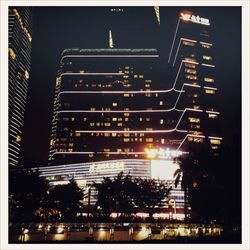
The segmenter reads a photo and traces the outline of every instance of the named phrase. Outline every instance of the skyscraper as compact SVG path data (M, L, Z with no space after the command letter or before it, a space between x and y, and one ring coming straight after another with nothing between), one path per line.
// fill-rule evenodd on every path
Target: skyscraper
M174 90L178 96L178 102L175 110L183 114L182 120L180 126L186 127L187 133L183 137L178 147L187 150L191 147L194 147L210 149L216 152L220 147L222 139L219 135L219 126L220 113L218 109L218 98L217 93L219 84L216 80L215 65L215 60L213 50L214 45L211 24L209 19L195 14L189 11L182 11L179 16L173 39L172 45L169 54L168 62L172 70L172 75L174 83Z
M222 138L218 136L218 121L220 113L216 104L216 94L217 88L215 78L213 52L213 44L210 37L210 20L194 15L190 12L182 11L178 17L178 21L169 55L167 70L163 73L160 59L161 55L156 49L115 49L111 31L109 31L109 49L70 49L63 51L56 83L56 87L49 160L51 164L69 164L83 162L122 159L136 159L155 158L161 148L167 148L186 152L195 147L216 150L220 147ZM160 20L159 9L155 9L159 20Z
M145 147L152 147L154 143L164 144L164 134L172 131L163 126L165 113L162 99L166 91L158 82L158 63L159 55L156 49L112 49L88 49L76 50L72 49L66 50L62 53L61 66L56 82L56 90L51 143L50 160L55 164L85 162L99 160L108 160L122 158L144 158L145 152Z
M27 7L10 7L9 10L9 108L8 106L9 114L9 166L16 166L19 162L19 155L22 138L22 134L24 119L24 115L30 74L31 56L32 30L32 22L31 9Z

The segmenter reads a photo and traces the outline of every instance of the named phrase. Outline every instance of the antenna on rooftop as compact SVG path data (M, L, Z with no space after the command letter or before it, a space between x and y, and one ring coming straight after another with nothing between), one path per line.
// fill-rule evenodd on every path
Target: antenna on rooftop
M114 48L114 42L113 44L112 33L110 29L109 32L109 48Z

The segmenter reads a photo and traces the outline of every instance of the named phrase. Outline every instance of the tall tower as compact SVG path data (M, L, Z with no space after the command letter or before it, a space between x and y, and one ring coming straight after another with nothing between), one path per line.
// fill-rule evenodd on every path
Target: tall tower
M176 111L182 113L183 117L179 127L184 127L188 131L183 136L179 142L178 148L185 149L196 147L210 149L215 152L220 148L222 139L219 135L218 124L220 117L220 113L218 109L217 99L218 83L216 80L215 67L215 60L213 52L214 42L213 44L211 24L209 19L198 15L189 11L182 11L179 15L168 60L169 66L172 68L174 84L174 88L178 96L178 102L176 107Z
M26 7L10 7L9 10L9 108L8 106L9 114L9 166L17 166L19 161L19 155L22 138L22 134L24 119L24 115L30 75L31 57L32 33L32 24L31 9Z

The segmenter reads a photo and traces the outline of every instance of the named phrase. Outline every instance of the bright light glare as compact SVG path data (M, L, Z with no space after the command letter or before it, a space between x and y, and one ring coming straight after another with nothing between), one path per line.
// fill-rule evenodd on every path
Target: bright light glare
M151 178L155 179L168 180L174 180L174 174L175 172L179 167L178 163L173 162L173 160L151 160Z
M151 149L146 148L145 151L147 153L147 157L150 159L155 159L156 158L158 154L158 150L156 149L151 148Z
M58 234L63 233L64 230L63 227L59 226L57 230L57 232Z
M30 231L28 229L24 229L23 233L26 234Z

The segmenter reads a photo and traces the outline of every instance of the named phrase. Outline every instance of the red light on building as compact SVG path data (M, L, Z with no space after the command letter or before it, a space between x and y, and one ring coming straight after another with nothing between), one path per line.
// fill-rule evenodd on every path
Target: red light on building
M191 12L181 12L180 15L180 19L181 19L186 22L190 21L192 14Z

